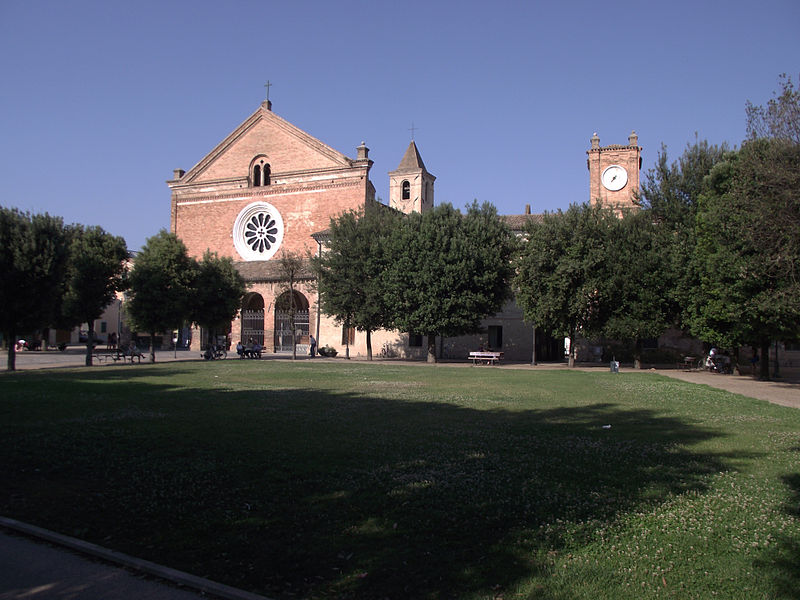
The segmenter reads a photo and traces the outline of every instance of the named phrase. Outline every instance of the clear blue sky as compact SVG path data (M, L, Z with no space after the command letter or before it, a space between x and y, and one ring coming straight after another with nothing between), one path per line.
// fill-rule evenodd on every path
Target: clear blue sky
M520 214L529 203L535 213L589 200L585 151L595 130L603 145L625 143L632 128L638 132L644 160L642 175L653 165L662 142L674 160L695 137L738 145L745 135L745 101L764 104L778 87L778 75L786 71L796 82L800 68L800 4L797 0L629 2L389 1L374 0L324 1L76 1L4 0L0 5L0 171L3 205L63 216L65 221L97 225L125 238L130 249L137 251L148 237L169 226L169 190L165 183L175 168L189 169L256 109L265 96L264 82L270 80L274 112L351 158L364 139L375 162L371 177L380 197L388 201L388 172L397 167L416 127L415 138L428 170L436 176L436 201L461 207L475 199L494 203L502 214Z

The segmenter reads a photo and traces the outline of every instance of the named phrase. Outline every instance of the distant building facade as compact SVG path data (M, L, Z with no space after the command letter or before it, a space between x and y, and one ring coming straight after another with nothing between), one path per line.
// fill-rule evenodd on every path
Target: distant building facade
M300 353L308 350L311 334L323 345L356 355L367 353L364 333L344 329L320 313L312 276L307 269L300 275L292 298L286 289L279 264L283 252L306 256L319 252L331 219L347 211L360 211L377 202L369 174L373 163L364 142L356 148L356 158L349 158L274 114L268 100L189 171L177 169L168 184L171 190L171 231L180 237L193 257L200 258L207 249L234 260L236 266L247 282L248 290L237 318L232 322L227 336L230 343L254 341L260 343L266 352L291 352L293 347L289 308L294 305L294 334ZM428 210L433 206L435 176L428 172L413 140L396 170L390 173L390 206L405 213ZM384 346L397 355L415 354L414 336L395 332L377 332L372 339L376 353ZM193 350L208 342L201 330L192 335Z

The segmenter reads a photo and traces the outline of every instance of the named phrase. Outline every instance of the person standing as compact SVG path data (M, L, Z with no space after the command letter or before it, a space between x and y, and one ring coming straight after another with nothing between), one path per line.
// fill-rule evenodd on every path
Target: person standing
M310 355L311 357L315 357L316 353L316 341L313 335L309 335L310 347Z

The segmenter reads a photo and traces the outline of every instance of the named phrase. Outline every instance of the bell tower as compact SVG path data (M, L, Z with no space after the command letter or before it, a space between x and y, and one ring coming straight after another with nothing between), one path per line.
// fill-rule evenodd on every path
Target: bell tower
M397 169L389 173L390 182L389 201L390 207L407 214L413 212L424 212L434 207L434 184L436 177L427 171L414 141L412 139Z
M638 208L637 200L639 192L639 176L642 162L641 153L642 148L638 144L638 135L633 130L628 139L628 145L613 145L601 147L599 136L595 132L590 140L591 146L587 153L587 166L590 172L590 203L594 205L601 202L603 205L619 209L626 208Z

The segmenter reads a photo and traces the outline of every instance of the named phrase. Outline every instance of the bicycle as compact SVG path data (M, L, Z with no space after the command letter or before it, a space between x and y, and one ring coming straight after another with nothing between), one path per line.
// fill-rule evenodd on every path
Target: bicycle
M206 360L218 360L227 358L227 351L223 348L214 346L210 346L201 356Z
M397 357L397 353L391 345L388 342L384 343L379 355L380 358L393 358Z

